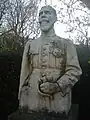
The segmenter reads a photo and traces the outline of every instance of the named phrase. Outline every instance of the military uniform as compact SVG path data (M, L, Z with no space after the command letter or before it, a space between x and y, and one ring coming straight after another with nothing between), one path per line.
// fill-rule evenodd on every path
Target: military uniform
M78 60L75 47L71 41L59 37L55 35L52 36L44 38L45 40L43 41L49 41L45 43L42 42L43 37L42 36L36 40L30 41L27 42L25 47L23 56L21 74L20 80L19 97L19 102L20 108L28 107L28 112L33 111L42 111L44 110L49 112L47 113L51 113L55 112L57 114L68 116L71 106L71 89L74 84L78 81L80 76L82 72L78 62ZM57 92L51 95L47 94L44 94L39 88L39 84L46 82L47 81L53 83L57 83L60 88L60 92ZM39 82L39 78L40 79L43 78L43 81Z

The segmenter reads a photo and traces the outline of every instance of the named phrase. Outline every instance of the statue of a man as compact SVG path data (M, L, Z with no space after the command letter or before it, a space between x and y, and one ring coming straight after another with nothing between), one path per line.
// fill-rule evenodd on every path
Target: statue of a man
M41 113L47 111L48 115L50 113L52 113L53 117L55 115L53 113L57 114L61 116L60 120L68 120L67 117L64 119L65 116L68 116L71 106L71 90L74 85L79 79L79 78L82 73L81 68L80 68L75 47L71 41L69 40L64 39L56 35L54 29L54 23L56 22L57 18L56 11L50 6L46 6L42 7L39 13L39 21L41 32L41 36L37 39L30 41L27 42L24 51L22 63L19 92L19 105L22 110L26 107L28 108L28 113L36 112L40 112ZM43 120L48 120L45 118L43 118Z

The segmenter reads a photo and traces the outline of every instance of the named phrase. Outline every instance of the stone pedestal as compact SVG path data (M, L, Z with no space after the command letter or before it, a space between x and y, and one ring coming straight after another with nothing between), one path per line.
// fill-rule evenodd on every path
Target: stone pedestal
M13 113L8 117L8 120L77 120L78 118L78 105L74 104L73 106L72 104L72 107L68 116L69 117L67 117L63 115L59 115L55 113L47 113L47 111L41 112L27 112L27 108L23 109L24 110L19 110L19 109Z

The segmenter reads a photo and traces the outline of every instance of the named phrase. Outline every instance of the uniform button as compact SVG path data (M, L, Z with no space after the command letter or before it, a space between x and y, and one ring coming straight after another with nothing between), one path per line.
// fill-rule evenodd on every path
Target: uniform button
M47 56L48 55L47 52L42 52L41 55L43 56Z
M42 62L46 62L46 60L44 59L42 59Z
M46 65L42 65L40 66L44 69L46 69Z
M42 56L46 56L47 54L46 53L42 53Z

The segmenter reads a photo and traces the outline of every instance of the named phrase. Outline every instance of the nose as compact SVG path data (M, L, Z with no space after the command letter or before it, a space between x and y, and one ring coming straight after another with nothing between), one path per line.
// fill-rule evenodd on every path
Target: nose
M43 11L41 15L42 18L46 17L46 15L44 11Z

